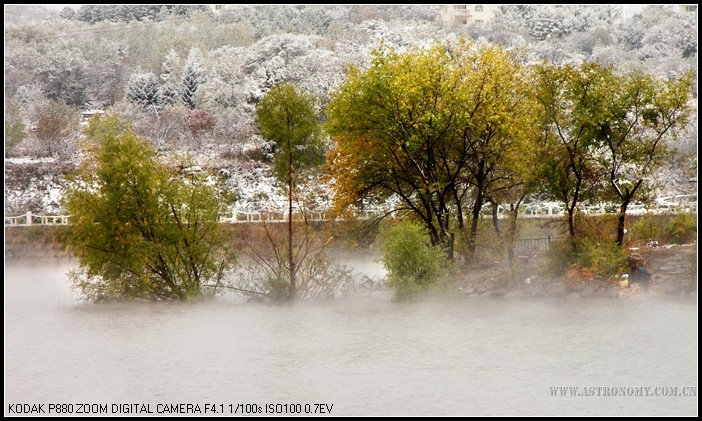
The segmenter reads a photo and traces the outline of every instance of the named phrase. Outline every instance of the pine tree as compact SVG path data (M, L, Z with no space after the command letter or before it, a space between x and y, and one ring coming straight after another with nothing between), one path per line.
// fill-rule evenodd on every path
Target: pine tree
M161 84L159 88L159 93L161 102L164 106L176 103L179 101L181 96L178 82L178 69L180 62L180 58L175 50L171 49L166 56L162 65L162 72L160 76Z
M204 62L201 50L194 46L190 51L183 70L182 85L181 98L184 104L188 106L190 109L194 109L196 105L196 100L195 96L198 89L204 81Z
M159 80L154 74L150 72L144 73L135 73L130 79L127 88L127 99L131 102L142 105L143 110L157 110L162 108L162 102L159 93Z

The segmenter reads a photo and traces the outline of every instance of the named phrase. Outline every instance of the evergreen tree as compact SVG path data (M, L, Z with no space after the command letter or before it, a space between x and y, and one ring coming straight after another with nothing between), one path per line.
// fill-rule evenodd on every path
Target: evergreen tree
M175 50L171 49L166 56L162 65L162 72L160 76L161 84L159 88L160 101L164 106L176 103L181 99L180 86L178 83L178 70L180 62L179 56Z
M163 105L159 93L159 79L151 72L133 74L129 81L127 88L127 99L131 102L141 105L144 111L161 109Z
M203 55L200 49L194 46L190 51L183 70L181 98L184 104L191 109L196 108L196 94L199 87L204 81L205 72Z

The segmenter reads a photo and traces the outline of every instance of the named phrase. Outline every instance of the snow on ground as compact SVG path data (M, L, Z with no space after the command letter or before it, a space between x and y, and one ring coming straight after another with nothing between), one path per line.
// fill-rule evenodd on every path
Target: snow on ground
M238 199L235 203L234 208L238 212L268 211L285 209L287 205L287 200L282 187L275 178L270 174L270 170L268 166L264 164L252 161L237 164L228 168L229 174L228 184L237 195Z
M23 214L28 211L39 214L62 214L63 210L60 205L65 176L58 174L52 174L45 164L54 164L54 160L38 160L26 158L14 158L5 160L5 215L10 216ZM271 173L268 165L259 161L250 160L224 164L220 162L216 166L220 175L225 178L225 186L236 194L237 199L232 209L238 212L283 211L288 207L286 186L278 181ZM320 182L313 180L299 190L307 193L306 201L309 207L319 210L327 210L331 205L331 187ZM188 170L199 171L210 165L192 165Z
M19 157L5 159L5 216L13 216L23 214L28 211L40 214L62 214L63 210L60 205L66 169L74 165L54 158L35 158ZM215 168L224 179L224 185L236 194L237 199L230 210L240 213L251 212L284 212L287 208L287 190L285 184L280 182L272 175L268 164L254 160L222 161L200 156L189 169ZM299 189L301 197L295 199L304 201L308 210L325 212L331 208L333 196L332 186L317 179L311 179ZM662 171L658 176L662 189L656 195L660 198L696 193L696 181L668 171ZM365 201L364 206L367 211L383 212L399 204L397 198L383 201Z
M5 163L16 164L29 164L48 163L52 163L56 162L56 158L52 157L41 158L19 157L15 157L11 158L5 158Z

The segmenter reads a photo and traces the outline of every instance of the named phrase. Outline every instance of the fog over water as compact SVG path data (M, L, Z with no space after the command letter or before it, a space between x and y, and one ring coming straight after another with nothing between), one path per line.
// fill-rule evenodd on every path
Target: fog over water
M4 293L5 416L10 404L108 404L150 404L153 411L157 404L216 404L228 409L228 404L302 404L326 404L334 415L697 415L697 396L605 396L605 388L637 388L676 387L679 395L685 387L697 387L698 369L697 302L691 299L657 298L554 300L463 299L443 302L393 303L387 295L276 305L248 303L225 298L189 303L122 303L98 305L80 301L68 286L65 264L22 266L6 263ZM599 396L564 396L551 387L601 387Z

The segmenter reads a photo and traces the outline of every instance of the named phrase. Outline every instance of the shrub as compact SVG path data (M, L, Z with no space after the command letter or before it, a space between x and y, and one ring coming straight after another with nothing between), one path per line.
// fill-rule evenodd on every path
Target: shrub
M5 156L6 158L10 156L12 151L27 138L27 131L25 126L22 121L18 108L11 105L6 107L5 126Z
M669 242L672 244L683 244L690 243L696 240L697 236L696 215L686 212L675 215L666 228L666 232L669 237Z
M353 291L355 282L351 270L335 261L325 252L332 238L325 239L326 233L317 230L313 224L304 223L295 225L299 235L293 245L296 282L295 297L290 296L289 261L287 257L287 227L279 224L271 225L264 224L254 227L247 227L243 240L246 255L234 276L235 282L234 288L249 300L281 302L292 298L303 299L333 298L347 295Z
M573 253L569 237L563 239L552 244L545 253L547 259L546 268L546 272L555 275L560 275L565 273L566 271L576 260L577 255Z
M667 218L649 213L646 214L641 216L633 222L629 235L635 241L644 242L644 243L652 240L656 240L663 243L662 233L664 232Z
M43 157L52 157L61 154L68 155L72 153L75 146L71 144L70 140L78 133L79 125L79 115L76 110L62 102L50 100L39 111L32 134L34 139L35 155Z
M548 252L549 260L549 269L555 274L573 273L576 268L578 273L586 273L595 276L617 276L627 269L627 256L626 249L616 245L614 231L610 228L616 225L616 216L610 215L601 215L592 217L582 217L579 221L575 241L575 251L573 249L569 238L565 239L553 245Z
M388 273L388 284L394 291L396 299L401 300L411 299L428 292L438 292L444 289L447 283L447 270L448 264L445 251L439 248L433 248L427 244L428 238L419 225L409 222L403 222L391 226L380 234L380 246L383 264Z
M616 276L627 271L628 255L626 249L618 246L613 242L602 243L598 242L593 242L592 239L585 239L580 247L577 259L579 266L586 268L597 275L606 276Z
M216 124L216 120L214 116L205 110L197 109L198 110L193 110L188 114L186 124L193 137L197 137L206 132L211 133L214 129Z
M652 214L643 215L632 224L630 235L632 239L638 244L644 244L652 240L656 240L660 244L682 244L694 242L697 236L696 219L696 215L691 213L682 212L677 214L662 214L658 215Z

